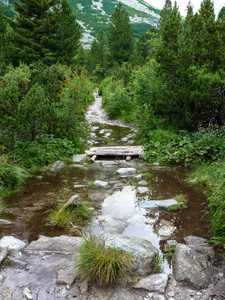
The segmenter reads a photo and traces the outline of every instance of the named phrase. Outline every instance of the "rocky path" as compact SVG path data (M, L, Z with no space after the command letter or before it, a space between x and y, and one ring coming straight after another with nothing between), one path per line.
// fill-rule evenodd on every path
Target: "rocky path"
M153 262L160 251L153 246L151 242L143 238L133 237L126 237L117 233L108 233L98 232L94 234L95 241L100 241L107 245L111 243L121 249L125 248L135 254L136 258L132 279L118 281L118 286L104 290L96 285L86 281L78 282L75 275L74 264L82 239L81 237L68 236L64 235L55 237L40 236L38 240L34 241L29 244L13 237L3 237L0 242L0 260L1 264L0 277L0 300L22 300L26 299L41 300L75 299L84 300L181 300L220 300L225 299L225 263L223 259L216 255L205 239L190 236L181 241L167 239L167 245L176 247L173 259L173 270L170 275L163 272L156 274L152 274ZM88 123L96 122L113 125L121 125L120 121L110 121L102 110L100 97L96 97L96 100L90 108L87 114ZM98 187L98 192L107 190L103 187ZM91 196L101 195L93 190ZM80 162L78 168L82 167ZM103 169L103 165L98 168Z

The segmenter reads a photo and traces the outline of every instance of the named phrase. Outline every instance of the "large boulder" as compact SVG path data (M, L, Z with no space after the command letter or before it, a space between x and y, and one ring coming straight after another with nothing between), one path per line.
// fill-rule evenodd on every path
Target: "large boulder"
M164 293L167 286L168 280L168 275L161 273L159 274L153 274L145 278L143 278L132 287L137 288L141 288L149 291L152 292Z
M212 280L212 267L211 265L205 256L197 252L186 245L178 244L176 247L173 260L173 272L176 280L183 282L192 286L197 289L202 289L208 287Z
M0 248L7 248L9 250L14 250L19 251L24 248L27 244L24 242L12 236L3 236L1 240L0 241Z
M135 261L131 271L138 276L145 276L151 274L155 260L155 259L158 254L158 250L147 240L135 237L127 237L116 234L112 234L100 232L93 235L93 238L98 244L103 245L107 248L108 247L115 247L123 251L132 253L135 257Z

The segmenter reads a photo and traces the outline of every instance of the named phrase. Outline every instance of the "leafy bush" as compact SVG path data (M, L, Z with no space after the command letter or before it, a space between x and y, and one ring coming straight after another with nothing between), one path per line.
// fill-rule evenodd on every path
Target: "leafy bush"
M131 267L134 261L134 258L132 254L112 247L104 248L104 246L97 245L91 237L88 239L84 236L84 241L82 245L79 253L75 260L75 268L77 268L76 274L81 276L81 280L86 278L94 282L98 282L101 286L106 287L114 285L118 279L131 273Z

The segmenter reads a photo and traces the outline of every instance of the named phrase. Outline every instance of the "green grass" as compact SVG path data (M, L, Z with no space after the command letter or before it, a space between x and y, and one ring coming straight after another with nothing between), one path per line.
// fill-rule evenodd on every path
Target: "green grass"
M162 256L161 255L157 255L154 262L153 269L153 273L161 273L163 270L162 264L164 260Z
M109 247L105 249L104 246L99 246L93 241L92 237L88 238L84 237L84 241L81 247L80 251L75 260L74 265L76 269L76 275L81 277L81 280L87 279L93 282L97 282L101 286L105 288L115 285L117 283L118 279L130 274L131 274L131 267L134 261L134 256L130 253L117 249L113 247Z
M65 209L64 206L65 202L61 202L59 206L58 206L53 210L51 212L48 217L48 225L51 226L55 226L59 228L67 229L67 230L71 229L71 224L77 226L84 226L85 223L90 219L93 214L93 209L86 202L82 202L77 206L69 206Z
M177 211L183 209L187 207L187 200L185 196L186 195L181 194L177 195L174 197L173 198L180 203L178 204L173 205L168 208L168 211L172 212L173 211Z

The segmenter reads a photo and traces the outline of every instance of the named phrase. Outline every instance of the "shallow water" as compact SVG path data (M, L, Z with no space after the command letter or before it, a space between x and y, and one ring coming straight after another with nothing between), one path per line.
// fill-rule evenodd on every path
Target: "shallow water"
M23 191L9 197L7 201L7 213L2 217L13 222L13 226L1 227L1 235L11 235L31 241L37 239L40 234L50 236L54 236L62 234L75 234L47 226L47 218L51 210L55 207L60 200L68 200L73 194L78 194L95 208L95 216L89 225L93 232L104 230L106 232L115 232L129 236L134 236L147 239L163 253L165 240L156 233L157 224L161 219L171 221L177 229L175 234L171 237L181 242L184 236L193 235L207 237L209 220L202 218L207 208L206 197L184 181L187 171L179 168L151 165L139 159L135 159L129 162L120 159L113 161L106 160L82 165L69 165L56 173L48 171L38 173L25 184ZM108 124L92 123L90 130L91 134L89 146L116 145L126 145L137 144L135 137L135 132L132 128L124 127L119 127L113 123ZM170 199L179 194L184 194L188 201L188 208L177 212L170 212L161 209L155 210L143 209L138 206L139 201L146 200L159 200ZM144 179L138 179L134 176L121 177L115 172L121 167L132 167L136 169L136 174L147 174ZM106 188L95 187L92 183L96 180L108 182ZM166 261L163 268L167 274L171 271ZM148 192L140 193L140 186L148 188ZM87 185L81 189L75 185ZM140 183L142 180L146 181L146 184ZM89 116L89 122L93 120Z

